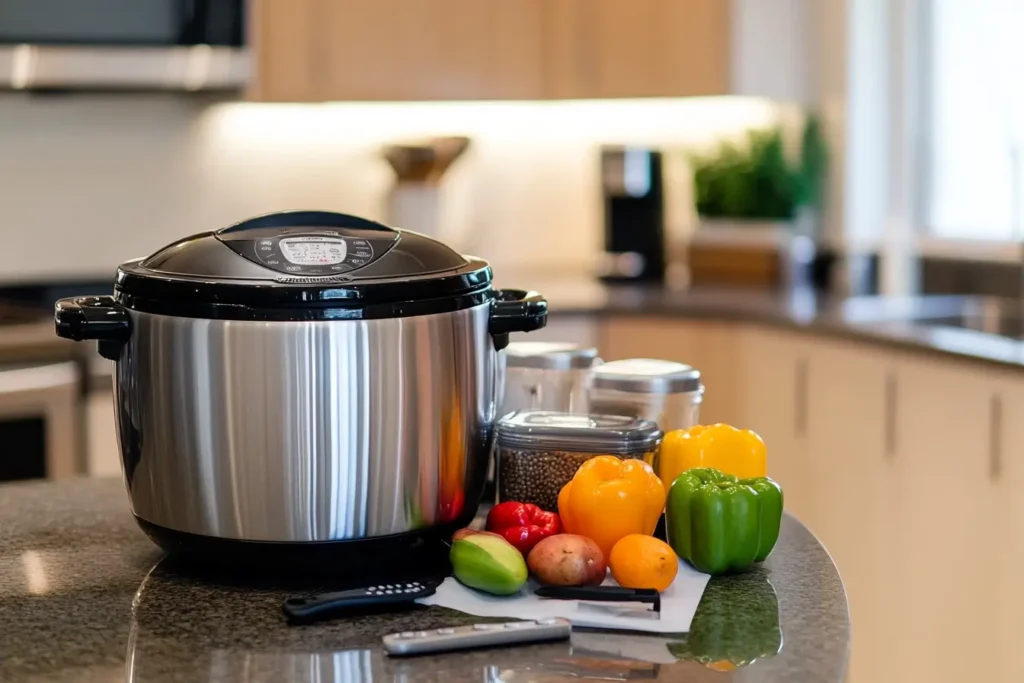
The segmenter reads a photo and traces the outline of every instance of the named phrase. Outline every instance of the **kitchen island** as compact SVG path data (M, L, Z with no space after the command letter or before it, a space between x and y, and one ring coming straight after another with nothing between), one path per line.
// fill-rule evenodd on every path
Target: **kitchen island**
M122 483L114 478L0 485L0 681L132 681L138 683L214 681L554 681L593 678L616 680L833 682L842 680L847 664L850 635L846 596L838 572L822 546L799 521L787 515L776 550L762 567L743 575L712 579L704 595L690 634L674 637L576 631L571 642L391 660L380 649L380 637L388 632L429 629L483 620L439 608L336 620L311 626L289 627L279 607L297 589L266 578L216 581L176 566L139 531L129 511Z
M1014 416L1024 415L1024 307L1023 301L949 296L834 298L800 290L774 292L698 289L686 291L634 286L609 287L593 282L511 276L499 285L530 284L550 299L549 324L532 338L574 342L596 347L604 361L647 356L691 364L700 370L707 390L700 411L701 423L724 422L758 431L768 446L768 473L785 487L786 507L819 537L841 570L853 624L850 681L1023 681L1024 662L1015 651L1024 634L1019 606L1024 600L1024 588L1015 569L1024 559L1024 424ZM935 550L949 537L960 539L959 550L935 562Z

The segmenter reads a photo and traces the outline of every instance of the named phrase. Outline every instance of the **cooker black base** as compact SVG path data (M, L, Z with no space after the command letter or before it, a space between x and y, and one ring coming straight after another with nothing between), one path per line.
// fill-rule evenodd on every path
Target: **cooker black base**
M199 569L228 569L248 573L329 574L334 580L375 578L373 580L398 579L405 576L447 575L451 572L448 561L449 543L453 533L468 524L461 521L413 532L356 540L316 542L283 542L249 541L211 537L168 529L136 517L138 524L150 539L173 556L175 567L184 568L191 565Z

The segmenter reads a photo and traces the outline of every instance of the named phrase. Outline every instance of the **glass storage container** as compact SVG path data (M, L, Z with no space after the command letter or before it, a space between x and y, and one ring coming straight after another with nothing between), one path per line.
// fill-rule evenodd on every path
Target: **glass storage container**
M504 384L500 415L519 410L543 410L586 414L588 382L592 366L599 362L596 349L565 342L512 342L500 355L504 370Z
M700 372L691 366L671 361L651 359L629 359L605 363L593 371L589 393L590 410L596 413L633 416L655 421L664 432L688 428L699 423L699 410L704 392Z
M547 411L520 411L505 416L498 423L496 433L496 458L498 465L498 501L512 500L535 504L546 510L557 511L557 498L562 487L572 479L580 465L596 455L613 455L623 458L644 459L650 463L663 435L654 421L630 417L602 415L581 415Z

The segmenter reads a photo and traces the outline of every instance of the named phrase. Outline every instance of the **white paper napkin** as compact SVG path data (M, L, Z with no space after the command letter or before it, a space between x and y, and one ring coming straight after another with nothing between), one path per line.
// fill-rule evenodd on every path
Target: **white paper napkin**
M465 587L452 577L445 579L434 595L418 600L420 604L441 606L477 616L525 619L560 617L569 619L575 626L593 628L638 631L657 633L687 633L710 575L699 572L680 560L677 575L672 585L661 594L661 618L653 618L645 614L651 605L636 603L605 603L539 598L532 592L537 585L531 580L519 594L511 596L494 596ZM617 585L609 576L603 585Z

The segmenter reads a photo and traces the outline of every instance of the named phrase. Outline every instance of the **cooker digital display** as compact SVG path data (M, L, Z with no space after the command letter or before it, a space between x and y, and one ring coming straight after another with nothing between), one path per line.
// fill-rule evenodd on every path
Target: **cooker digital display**
M366 239L361 235L350 235L333 231L321 231L316 233L294 234L262 234L253 239L236 238L223 241L231 248L248 259L254 257L260 264L279 272L297 276L338 276L363 267L372 262L375 257L374 243L380 244L382 255L395 240Z
M302 266L319 266L340 264L345 260L347 249L346 240L339 238L315 236L300 236L280 240L281 252L290 263Z

